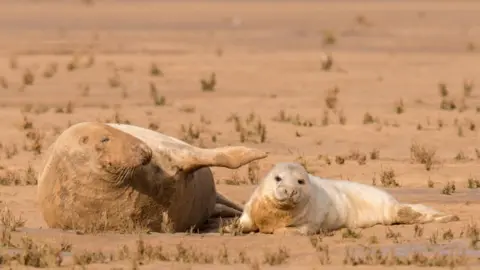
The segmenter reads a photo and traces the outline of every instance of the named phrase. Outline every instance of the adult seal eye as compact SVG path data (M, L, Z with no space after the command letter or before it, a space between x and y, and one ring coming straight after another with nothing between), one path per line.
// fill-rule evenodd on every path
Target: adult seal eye
M299 179L298 182L298 184L302 185L305 184L305 180L303 179Z
M277 176L275 176L275 180L276 182L280 182L282 180L281 177Z
M109 141L109 138L108 137L104 137L101 139L101 143L104 143Z

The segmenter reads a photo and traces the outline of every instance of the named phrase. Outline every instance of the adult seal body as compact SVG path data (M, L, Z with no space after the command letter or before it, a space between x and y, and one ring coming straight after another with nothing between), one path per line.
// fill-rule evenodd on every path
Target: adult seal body
M302 165L295 163L277 163L260 182L245 205L244 210L236 225L245 233L256 231L264 233L282 233L307 235L317 233L322 230L334 230L342 228L365 228L380 224L387 225L458 221L458 217L454 215L443 213L421 204L407 204L398 202L394 197L383 190L369 185L343 180L329 180L314 176L308 173Z
M210 149L198 148L172 137L144 128L132 125L90 122L83 122L74 125L63 131L49 148L44 159L43 170L39 173L38 192L38 199L43 216L48 226L52 228L87 230L94 226L109 231L125 230L129 226L145 228L157 232L184 232L193 228L199 228L211 217L232 217L241 215L243 207L234 203L217 192L210 166L219 166L234 169L250 162L268 156L262 151L240 146L222 147Z

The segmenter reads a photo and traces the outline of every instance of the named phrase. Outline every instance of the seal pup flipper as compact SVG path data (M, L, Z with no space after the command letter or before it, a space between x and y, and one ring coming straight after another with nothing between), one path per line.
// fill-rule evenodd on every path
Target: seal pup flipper
M243 207L236 204L217 192L216 195L216 203L218 204L222 204L238 211L241 212L243 211Z
M458 216L441 212L429 207L422 204L399 204L397 214L396 222L402 224L428 223L433 222L445 223L460 220Z

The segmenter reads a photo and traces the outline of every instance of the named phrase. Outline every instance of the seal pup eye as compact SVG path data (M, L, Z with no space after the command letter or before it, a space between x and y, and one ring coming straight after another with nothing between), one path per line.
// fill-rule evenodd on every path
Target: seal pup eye
M277 176L275 176L275 180L276 182L280 182L282 180L281 177Z
M100 140L103 144L104 143L109 141L109 138L105 136L106 137L104 137Z
M305 184L305 180L303 179L299 179L298 182L298 184L303 185Z

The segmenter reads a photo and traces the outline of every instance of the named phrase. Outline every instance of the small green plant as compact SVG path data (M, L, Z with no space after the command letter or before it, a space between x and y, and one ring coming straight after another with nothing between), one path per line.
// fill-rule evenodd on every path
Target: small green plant
M150 95L153 101L155 106L162 106L166 104L166 99L163 95L159 95L158 92L157 88L154 82L150 82Z
M380 151L378 149L374 148L370 153L370 158L371 160L375 160L379 159L380 155Z
M443 188L441 193L445 195L450 195L456 191L456 187L454 182L449 182L451 181L447 182L445 186Z
M43 77L48 78L49 78L53 77L56 73L58 69L58 64L54 62L48 65L43 72Z
M463 151L459 151L455 157L454 159L457 161L463 161L468 159Z
M395 111L397 114L401 114L404 113L405 109L403 99L398 100L395 104Z
M74 54L72 57L72 59L68 62L66 67L67 71L73 71L79 68L79 66L80 58L78 54Z
M9 86L8 83L7 79L3 76L0 76L0 87L4 89L8 89Z
M424 230L423 226L422 226L418 224L417 223L414 227L414 237L417 238L422 237L423 235Z
M395 232L391 229L387 227L386 230L385 238L386 237L388 239L392 239L394 243L399 243L399 238L401 237L401 233L397 232Z
M332 69L334 61L333 60L333 56L329 53L325 53L322 58L321 61L321 69L325 71L328 71Z
M344 110L340 110L338 113L338 116L339 120L338 120L341 125L345 125L347 121L347 119L343 111Z
M272 266L279 265L286 263L286 262L290 256L287 249L284 247L278 247L280 248L276 251L272 252L266 251L264 254L264 263Z
M332 109L336 109L336 108L338 101L338 94L340 91L338 87L332 87L334 88L330 89L326 92L325 101L327 108Z
M480 188L480 180L470 177L469 179L468 177L467 183L467 187L471 189L473 189Z
M368 112L367 111L364 115L363 122L363 124L370 124L374 123L374 119L372 115Z
M108 83L111 88L117 88L121 86L121 80L119 75L116 71L112 76L108 78Z
M30 69L28 69L24 72L23 77L23 84L26 85L33 85L35 77L33 73Z
M434 158L436 153L436 150L432 148L428 148L425 146L415 143L413 143L410 148L411 158L414 161L418 163L424 164L427 171L431 170L432 167L434 162Z
M453 100L448 98L442 98L442 100L440 104L440 109L450 111L456 110L457 106Z
M441 97L447 97L449 94L449 92L446 84L442 82L438 84L438 89Z
M357 232L349 228L348 228L344 230L343 230L342 234L342 238L345 239L351 238L353 239L357 239L361 238L362 234L359 232Z
M390 168L381 172L380 176L380 180L383 186L386 187L398 187L401 185L396 181L395 177L396 178L394 170Z
M152 63L150 67L150 75L153 76L161 76L165 75L163 73L158 67L155 63Z
M428 188L434 188L435 182L430 179L429 178L427 184Z
M326 45L331 45L335 44L337 40L333 32L331 31L324 31L323 34L323 44Z
M454 235L451 229L447 229L449 230L444 231L442 236L443 240L445 240L449 241L453 240L454 236Z
M474 87L474 84L472 80L464 80L463 84L464 96L466 97L470 97Z
M214 73L211 73L209 80L202 79L200 80L201 86L202 91L206 92L210 92L215 91L216 83L217 85L216 77L216 73L212 72Z

